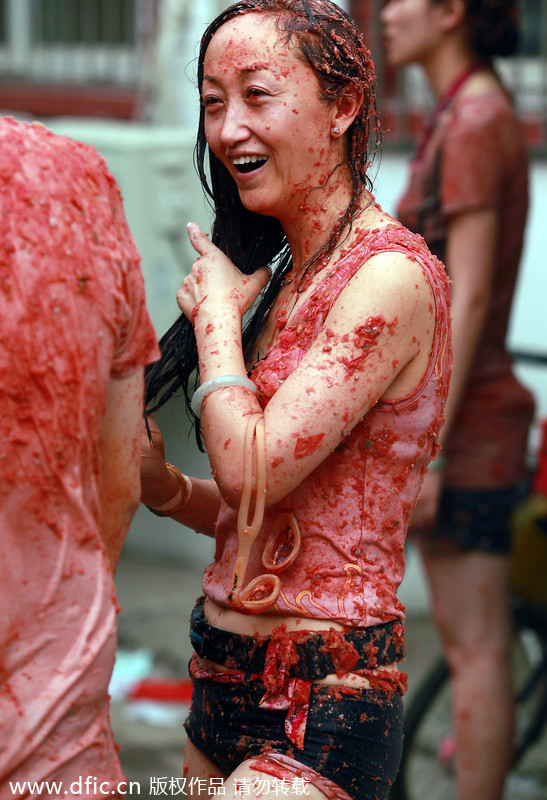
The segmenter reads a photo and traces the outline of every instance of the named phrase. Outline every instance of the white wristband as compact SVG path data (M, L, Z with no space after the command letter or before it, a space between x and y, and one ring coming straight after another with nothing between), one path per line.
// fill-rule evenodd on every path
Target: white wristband
M201 409L203 401L207 396L216 390L233 386L238 386L244 388L257 394L258 390L254 383L248 378L240 375L226 375L213 378L207 381L198 388L192 397L191 406L195 415L199 418L201 414Z

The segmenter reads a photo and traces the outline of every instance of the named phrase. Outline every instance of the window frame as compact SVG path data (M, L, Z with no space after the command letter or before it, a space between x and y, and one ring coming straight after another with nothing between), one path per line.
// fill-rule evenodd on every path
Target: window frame
M38 44L32 41L32 0L3 0L6 18L6 42L0 42L0 71L4 79L24 80L38 83L105 84L116 86L134 85L138 82L139 68L138 43L114 45L104 44Z

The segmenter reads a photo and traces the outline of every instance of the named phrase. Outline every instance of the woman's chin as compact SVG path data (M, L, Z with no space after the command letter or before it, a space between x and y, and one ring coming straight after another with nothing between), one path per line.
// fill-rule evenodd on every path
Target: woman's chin
M249 193L239 191L239 194L242 205L249 211L265 216L279 218L280 214L280 210L278 206L273 204L272 203L260 198L249 196Z

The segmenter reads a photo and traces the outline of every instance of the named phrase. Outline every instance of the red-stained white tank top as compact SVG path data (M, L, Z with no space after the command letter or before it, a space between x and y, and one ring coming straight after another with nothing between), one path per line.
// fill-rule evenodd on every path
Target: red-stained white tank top
M290 502L302 536L301 552L292 566L281 576L282 586L278 599L268 612L336 621L349 627L365 627L404 618L404 608L395 595L404 573L404 543L409 520L442 423L451 366L449 301L449 285L443 265L430 253L422 239L396 223L384 228L368 232L341 256L282 331L264 359L255 364L252 374L263 408L300 361L320 331L335 300L356 271L372 257L381 252L401 252L420 263L430 284L436 307L436 327L429 368L416 392L395 402L379 401L349 433L339 446L290 494ZM229 606L228 597L237 547L237 512L223 503L217 522L215 559L204 572L204 593L220 605ZM260 559L269 530L286 505L286 501L268 508L248 562L245 583L265 572Z

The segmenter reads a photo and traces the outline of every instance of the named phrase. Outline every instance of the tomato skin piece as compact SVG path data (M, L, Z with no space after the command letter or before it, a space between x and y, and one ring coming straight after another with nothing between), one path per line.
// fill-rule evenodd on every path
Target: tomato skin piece
M324 433L317 434L298 438L296 442L294 453L295 459L299 459L311 455L322 442L326 434Z

